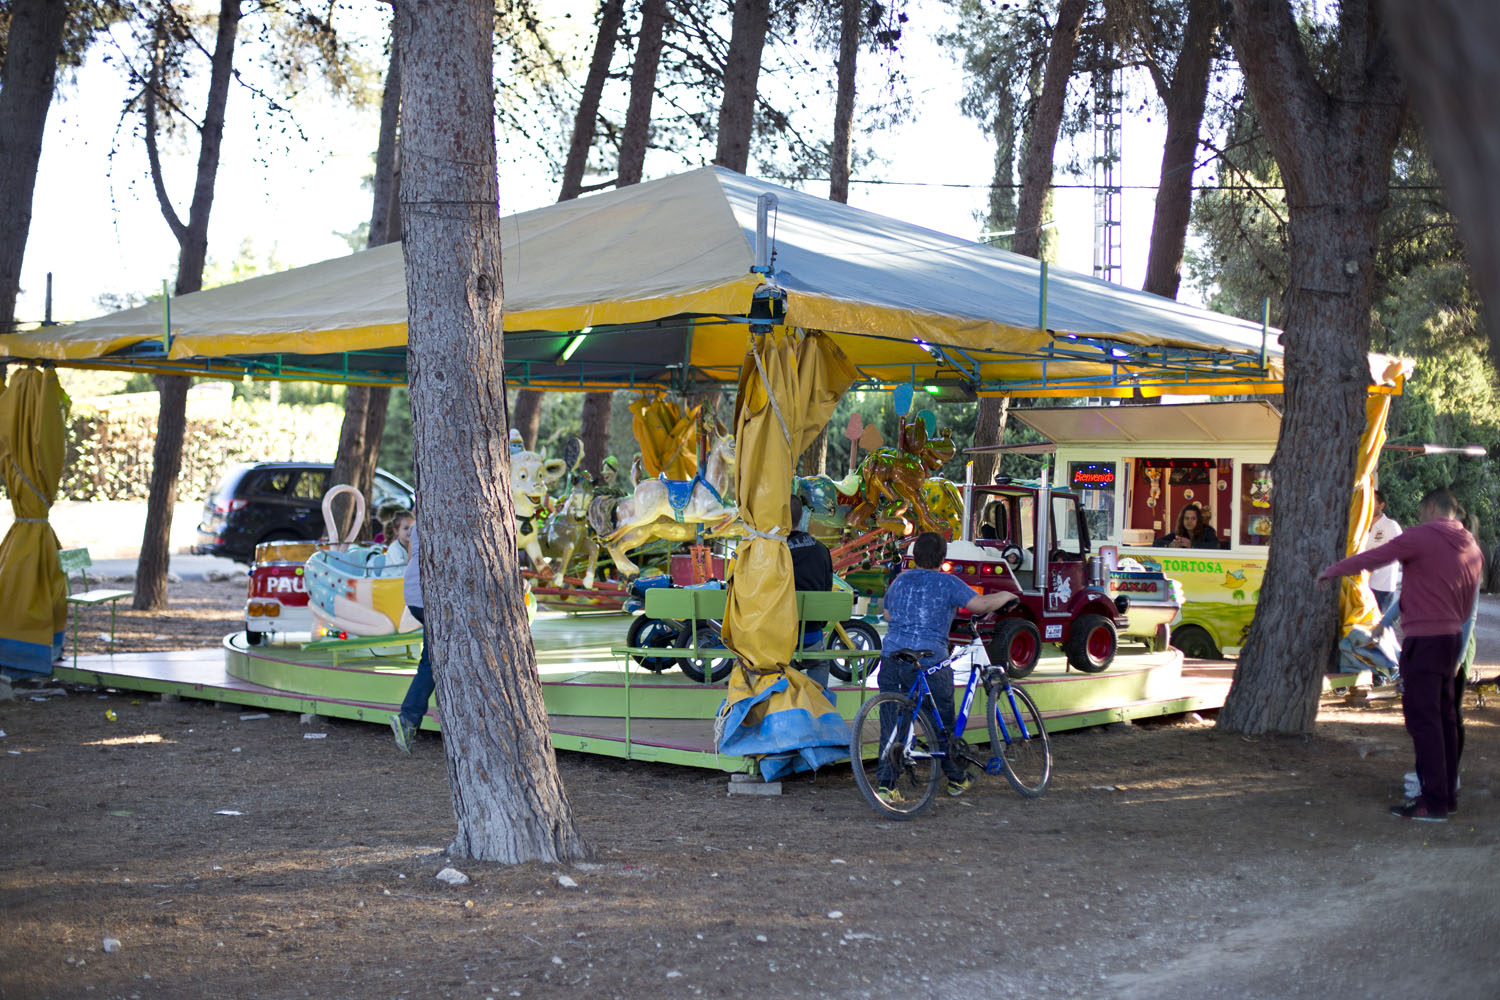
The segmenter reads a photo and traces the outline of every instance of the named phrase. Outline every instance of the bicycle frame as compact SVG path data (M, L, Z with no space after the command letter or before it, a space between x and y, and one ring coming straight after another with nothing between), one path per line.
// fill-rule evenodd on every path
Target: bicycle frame
M980 675L997 676L999 681L990 699L995 698L999 690L1003 690L1010 707L1010 717L1019 730L1021 739L1029 739L1034 735L1028 732L1023 715L1016 705L1010 681L1003 669L997 670L992 665L982 638L976 635L969 643L955 649L947 658L931 667L919 667L915 680L905 695L920 706L925 705L931 709L932 720L940 738L960 737L966 727ZM958 665L967 660L970 668L962 700L955 712L954 733L947 734L927 677L947 667ZM951 755L940 751L923 754L912 751L910 744L915 740L915 727L908 727L904 739L914 756L942 759ZM1004 739L1009 743L1010 733L1005 713L997 713L997 721ZM994 765L997 749L992 747L990 764ZM996 773L992 767L985 767L989 773ZM898 651L895 655L901 655L906 651Z

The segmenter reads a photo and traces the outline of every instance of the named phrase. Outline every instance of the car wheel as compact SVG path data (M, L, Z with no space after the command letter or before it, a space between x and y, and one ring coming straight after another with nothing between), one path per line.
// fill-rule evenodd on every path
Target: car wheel
M1036 625L1027 619L1016 617L1000 619L987 643L987 650L991 663L1003 667L1010 678L1019 679L1026 677L1033 671L1039 658L1042 643L1039 630Z
M1170 643L1181 651L1187 659L1222 659L1222 654L1207 630L1197 625L1185 625L1172 630Z
M1116 629L1113 622L1101 615L1087 614L1078 617L1071 627L1065 650L1069 664L1084 673L1100 673L1109 667L1115 655L1117 643Z

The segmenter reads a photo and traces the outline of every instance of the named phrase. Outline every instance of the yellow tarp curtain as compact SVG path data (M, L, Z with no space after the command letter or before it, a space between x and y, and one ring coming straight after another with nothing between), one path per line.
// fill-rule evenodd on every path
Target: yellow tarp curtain
M740 658L729 682L726 705L757 694L786 674L790 689L756 706L752 714L763 715L797 704L811 705L816 716L831 709L817 685L789 667L797 642L797 616L791 556L786 544L790 520L789 500L795 460L827 424L837 402L855 378L854 367L830 336L778 327L751 347L742 364L735 414L737 452L736 479L740 515L748 530L729 571L724 639Z
M59 543L47 519L63 472L65 451L64 398L55 370L25 369L14 374L7 385L0 385L0 470L16 519L0 544L0 669L11 674L49 674L54 660L61 654L67 619L66 587L59 561Z
M1371 392L1366 399L1366 428L1361 437L1357 459L1354 491L1351 500L1345 550L1350 554L1359 552L1374 519L1375 473L1387 435L1386 424L1391 398L1389 394ZM1367 584L1367 573L1340 578L1340 634L1345 635L1355 626L1371 627L1380 619L1380 611Z
M658 397L643 397L631 403L633 432L639 446L645 476L655 478L663 473L671 480L692 480L697 473L699 446L698 421L701 405L690 408Z

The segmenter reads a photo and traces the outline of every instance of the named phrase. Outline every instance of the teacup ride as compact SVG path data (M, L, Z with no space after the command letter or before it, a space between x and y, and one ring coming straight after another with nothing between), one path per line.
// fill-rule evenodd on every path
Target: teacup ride
M313 624L311 649L329 641L346 642L388 636L394 638L393 646L411 643L411 633L420 633L423 627L409 612L404 597L405 561L388 562L385 545L357 543L358 526L365 522L365 506L362 494L349 485L337 485L324 495L322 506L328 542L307 559L304 577ZM344 493L350 496L357 512L348 535L340 540L332 502Z

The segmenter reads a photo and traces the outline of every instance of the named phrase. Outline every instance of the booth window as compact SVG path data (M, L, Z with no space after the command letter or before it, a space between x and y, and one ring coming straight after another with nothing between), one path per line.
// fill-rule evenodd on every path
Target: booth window
M1273 523L1273 484L1270 464L1248 464L1243 465L1240 496L1240 525L1239 544L1262 546L1268 545Z
M1194 506L1204 513L1221 546L1227 541L1232 492L1233 461L1228 459L1192 457L1146 457L1135 461L1127 518L1126 544L1149 544L1174 532L1183 507Z
M1112 462L1069 462L1067 486L1077 493L1091 541L1096 544L1115 542L1115 526L1117 465ZM1077 551L1076 543L1070 550Z

